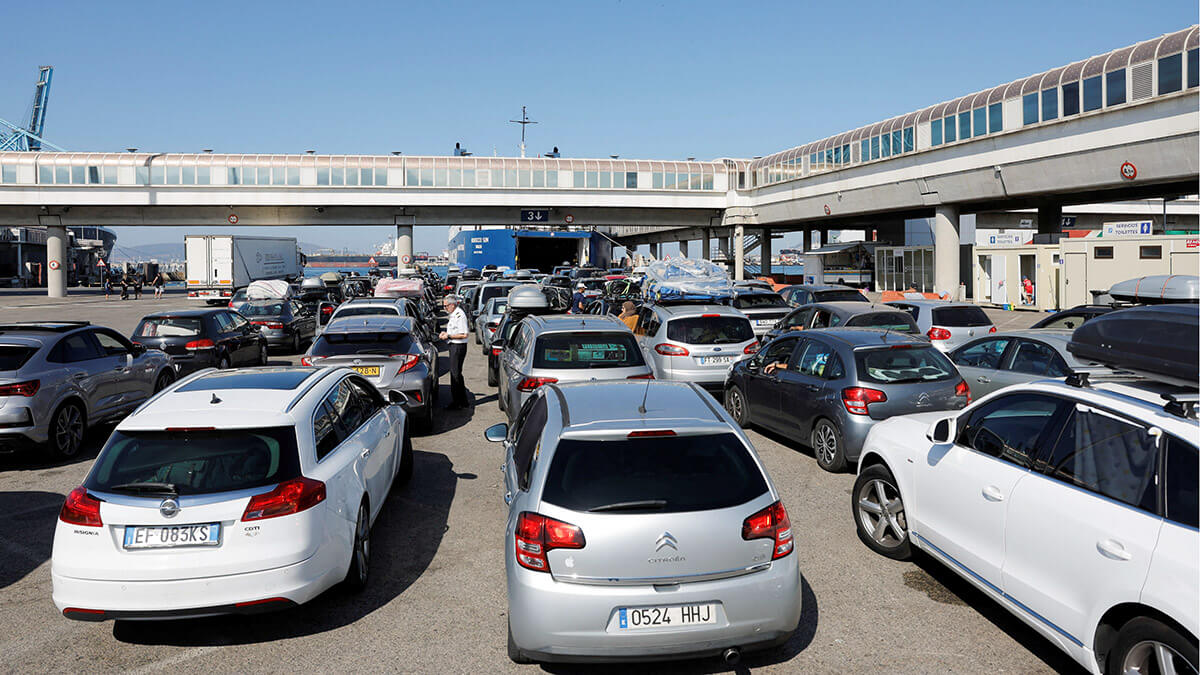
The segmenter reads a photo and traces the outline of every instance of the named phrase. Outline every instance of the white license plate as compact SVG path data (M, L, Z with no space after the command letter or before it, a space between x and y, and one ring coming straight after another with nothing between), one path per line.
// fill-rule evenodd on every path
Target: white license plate
M618 630L637 630L657 628L675 628L699 625L717 624L716 603L685 605L618 609L617 626Z
M773 326L777 320L773 319L761 319L759 320L755 320L755 326Z
M220 523L168 526L126 526L124 536L123 546L127 549L166 548L193 546L214 546L220 544Z
M729 365L732 361L733 356L709 356L705 357L696 357L700 365Z

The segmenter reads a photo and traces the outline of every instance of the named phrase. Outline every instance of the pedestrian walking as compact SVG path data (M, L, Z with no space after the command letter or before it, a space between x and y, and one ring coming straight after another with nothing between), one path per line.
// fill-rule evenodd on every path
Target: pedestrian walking
M134 276L133 280L134 294L134 299L140 299L142 290L143 280L140 274Z
M468 409L469 403L463 373L463 367L467 350L469 330L466 314L460 306L460 298L452 294L444 298L444 306L449 317L446 330L440 333L440 339L449 341L450 370L452 402L446 409L453 410Z
M126 276L122 276L120 282L121 288L120 299L123 301L129 299L129 281Z
M569 313L574 314L581 314L585 313L585 305L586 299L584 295L586 288L585 284L581 282L576 285L576 290L572 297L571 306Z
M106 300L109 299L113 291L113 286L111 278L109 275L105 274L103 283L104 287L105 296Z
M165 289L165 281L163 273L159 272L156 276L153 281L154 295L155 299L161 299Z

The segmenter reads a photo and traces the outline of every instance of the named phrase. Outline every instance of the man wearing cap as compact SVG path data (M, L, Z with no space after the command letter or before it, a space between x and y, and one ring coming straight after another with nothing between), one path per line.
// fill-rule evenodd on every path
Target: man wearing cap
M449 317L446 330L440 333L440 339L449 341L450 370L452 402L446 409L450 410L459 410L469 408L469 403L463 375L463 366L467 349L469 330L465 312L459 305L459 298L455 295L447 295L444 300L444 306Z
M584 307L586 300L584 293L586 287L583 282L579 282L576 286L576 290L572 297L572 302L569 314L581 314L585 313Z

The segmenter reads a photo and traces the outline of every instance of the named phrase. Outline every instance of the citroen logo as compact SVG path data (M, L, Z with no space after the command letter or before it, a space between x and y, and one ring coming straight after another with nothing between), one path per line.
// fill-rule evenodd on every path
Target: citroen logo
M661 551L663 548L668 547L674 550L678 551L677 540L675 537L668 532L664 532L656 541L656 552Z
M915 405L918 407L925 407L931 405L930 395L926 392L921 392L915 400Z
M180 510L180 506L176 500L172 498L166 498L160 504L159 509L161 516L168 518L174 517Z

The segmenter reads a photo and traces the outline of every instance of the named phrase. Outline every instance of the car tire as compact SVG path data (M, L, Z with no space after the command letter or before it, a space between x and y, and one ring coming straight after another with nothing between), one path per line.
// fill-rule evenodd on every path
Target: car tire
M503 391L498 388L497 391L497 399L498 407L500 411L506 411L507 408Z
M810 437L810 445L820 468L832 473L836 473L844 471L847 465L844 448L843 436L837 425L826 419L820 419L814 427Z
M264 366L268 365L269 361L269 353L268 347L265 342L260 344L258 362L258 366Z
M474 337L476 346L477 345L481 345L482 344L482 340L481 339L478 331L474 331L475 335Z
M83 436L86 429L86 422L83 409L77 402L69 401L64 403L57 409L52 417L48 431L49 435L48 444L51 454L57 459L68 459L77 455L82 445Z
M738 425L743 428L749 428L750 424L748 408L747 402L744 394L739 386L735 385L726 390L724 398L724 405L729 414Z
M509 659L514 663L524 665L533 663L533 660L526 657L516 645L513 639L511 628L511 623L509 622L507 633L507 651Z
M218 360L216 367L219 370L225 370L230 368L230 362L229 358L225 355L221 355Z
M1186 639L1177 632L1160 621L1149 617L1138 617L1127 622L1119 631L1116 642L1108 654L1108 666L1105 671L1111 673L1190 672L1197 672L1200 659L1196 643ZM1174 668L1169 670L1161 661L1163 657L1172 659Z
M293 336L291 347L291 354L299 354L301 351L301 338L299 332L295 332Z
M368 504L365 498L360 504L357 516L351 550L350 565L347 574L343 583L347 589L353 592L362 591L366 586L369 578L370 566L370 529Z
M173 374L170 370L163 370L156 379L153 392L157 394L169 386L174 382L175 378Z
M487 385L490 387L496 387L498 383L497 373L491 368L489 366L487 377Z
M857 478L851 492L851 505L853 517L860 540L879 555L898 560L908 560L911 556L911 546L903 500L894 476L885 465L875 464L864 469Z
M433 398L429 395L426 399L426 404L418 420L418 426L421 432L427 434L432 433L434 426Z
M401 448L401 452L400 463L395 477L393 481L393 487L396 488L404 487L410 482L413 475L414 453L410 434L407 425L404 431L404 437Z

